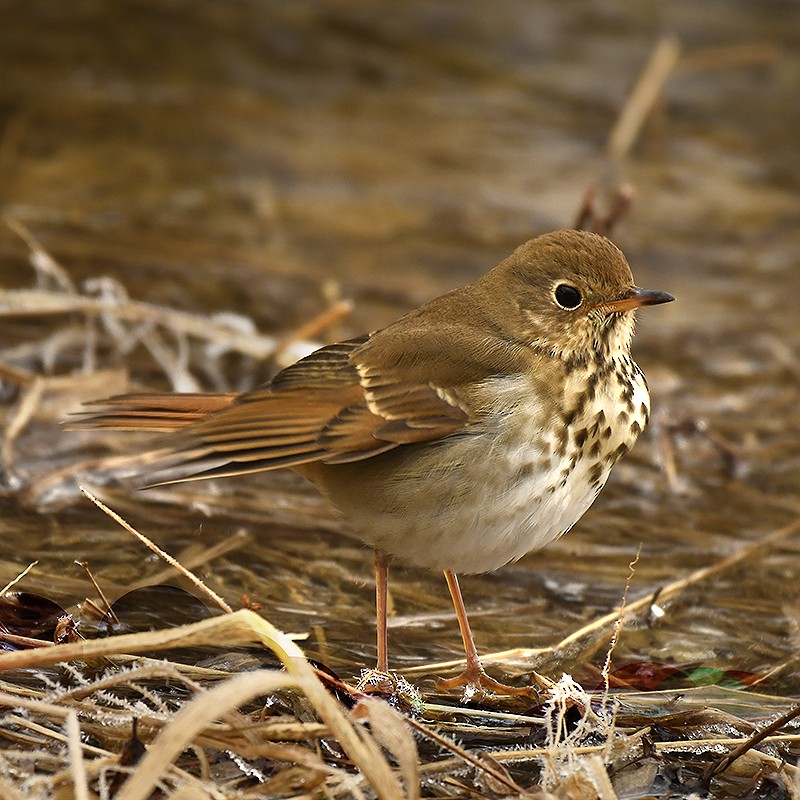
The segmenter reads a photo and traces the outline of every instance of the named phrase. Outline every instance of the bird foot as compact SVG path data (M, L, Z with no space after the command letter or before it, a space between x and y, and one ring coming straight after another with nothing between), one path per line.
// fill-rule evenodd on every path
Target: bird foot
M459 675L448 679L439 678L435 681L438 690L449 690L464 687L464 699L470 699L477 694L490 692L498 695L515 696L523 696L539 701L541 698L540 694L541 690L547 691L554 686L554 682L533 672L535 686L516 687L505 684L494 679L486 673L481 663L477 662L476 664L468 664L465 670Z
M397 676L387 670L381 670L376 668L362 671L362 675L356 686L357 691L369 694L374 693L390 693L396 688L397 682Z

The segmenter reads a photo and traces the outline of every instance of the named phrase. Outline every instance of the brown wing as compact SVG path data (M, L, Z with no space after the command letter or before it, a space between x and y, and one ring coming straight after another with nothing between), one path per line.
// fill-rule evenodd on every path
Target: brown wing
M233 399L230 395L154 395L115 398L87 423L100 427L125 427L162 429L171 426L175 432L162 437L148 459L154 483L243 474L316 461L332 464L361 460L406 444L429 441L451 434L470 424L480 412L468 403L470 383L498 372L498 355L503 372L520 366L511 346L497 340L462 336L453 355L454 332L402 329L400 335L391 327L376 334L324 347L281 372L266 386ZM204 406L214 409L204 415L198 408Z
M339 463L364 459L406 443L439 438L463 427L469 420L466 410L442 398L432 385L405 382L400 374L385 373L365 365L358 356L369 336L322 348L280 373L265 387L241 396L234 405L188 426L183 433L178 455L183 468L189 469L195 478L239 474L316 461Z

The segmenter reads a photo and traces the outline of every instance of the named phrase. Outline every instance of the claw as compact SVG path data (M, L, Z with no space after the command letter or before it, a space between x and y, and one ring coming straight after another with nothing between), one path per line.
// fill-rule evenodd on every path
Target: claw
M535 685L520 687L514 687L496 680L486 673L481 663L478 661L473 663L469 663L462 673L452 678L444 679L437 679L436 684L438 690L449 690L464 687L464 695L467 700L476 694L489 692L500 695L513 696L523 696L537 701L541 701L541 690L546 691L553 687L554 683L548 679L533 672Z

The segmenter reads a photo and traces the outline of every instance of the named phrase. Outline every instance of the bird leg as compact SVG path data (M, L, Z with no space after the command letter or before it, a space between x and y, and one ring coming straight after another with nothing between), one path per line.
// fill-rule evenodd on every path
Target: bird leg
M388 664L387 620L388 608L388 559L375 549L374 558L376 596L377 663L375 668L370 670L364 670L356 688L358 692L375 693L397 693L397 682L394 676L389 673Z
M483 690L505 695L527 695L538 699L538 693L534 687L513 687L499 682L487 675L479 658L471 630L461 592L455 573L445 569L444 574L456 613L464 648L466 659L466 668L461 674L453 678L437 680L437 688L446 690L465 686L465 693L471 694L477 691Z
M376 550L374 556L374 564L376 580L376 618L377 640L377 658L376 671L388 674L388 642L387 625L388 603L388 563L387 558Z

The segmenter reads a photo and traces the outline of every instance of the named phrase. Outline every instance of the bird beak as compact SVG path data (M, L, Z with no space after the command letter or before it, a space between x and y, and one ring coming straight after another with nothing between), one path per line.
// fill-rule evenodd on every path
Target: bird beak
M676 297L666 292L658 290L645 289L634 287L625 292L619 299L601 304L601 308L608 313L622 312L634 309L642 306L655 305L674 301Z

